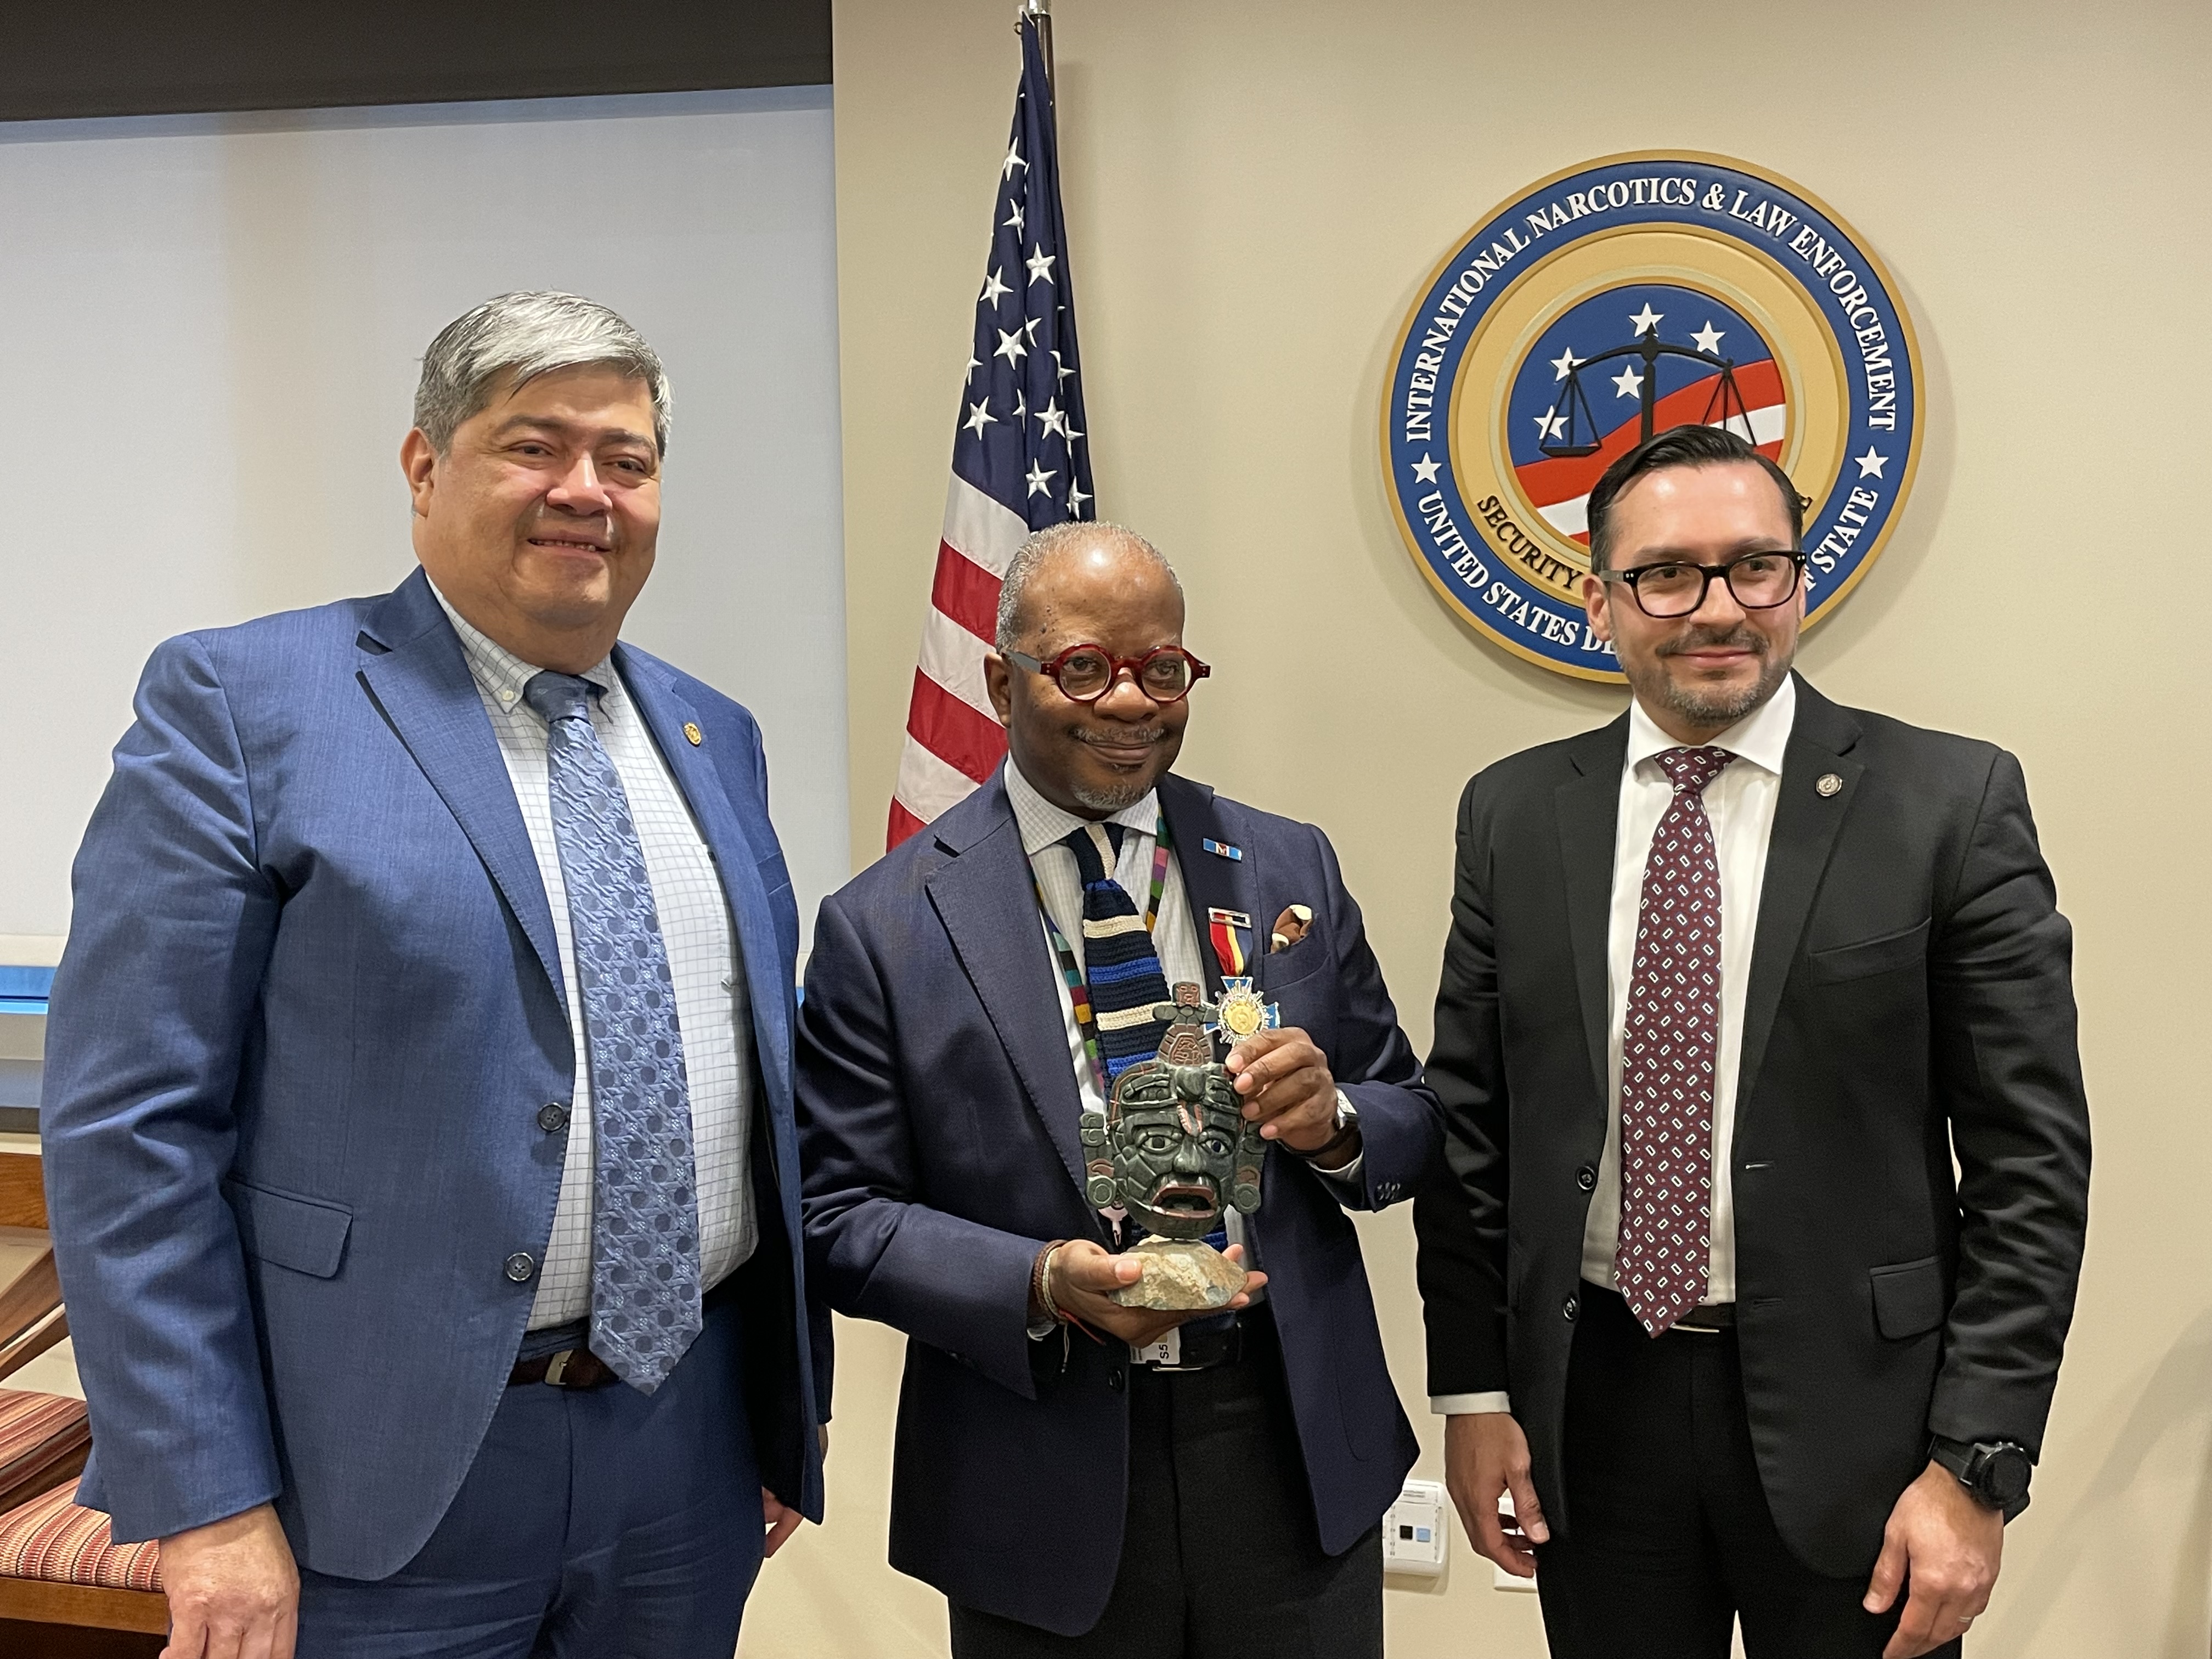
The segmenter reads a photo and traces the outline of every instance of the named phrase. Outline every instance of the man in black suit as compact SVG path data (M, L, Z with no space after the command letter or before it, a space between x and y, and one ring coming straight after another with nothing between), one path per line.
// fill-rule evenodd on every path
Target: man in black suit
M1780 468L1723 430L1676 428L1617 460L1590 495L1589 623L1614 646L1635 702L1607 727L1510 757L1475 776L1462 798L1454 904L1427 1075L1446 1109L1448 1175L1416 1203L1433 1406L1446 1416L1449 1487L1480 1552L1539 1586L1552 1650L1579 1659L1723 1659L1738 1617L1751 1659L1954 1653L1996 1579L2005 1519L2024 1507L2071 1312L2086 1222L2089 1127L2076 1051L2069 928L2038 848L2018 762L1999 748L1833 705L1790 672L1804 610L1802 501Z

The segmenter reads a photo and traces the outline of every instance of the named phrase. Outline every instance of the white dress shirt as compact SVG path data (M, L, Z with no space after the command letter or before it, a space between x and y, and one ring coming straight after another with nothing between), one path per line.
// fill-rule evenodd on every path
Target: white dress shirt
M1795 716L1795 678L1785 678L1772 697L1711 742L1738 757L1708 785L1701 797L1712 832L1722 888L1721 998L1714 1098L1707 1304L1732 1303L1736 1296L1731 1152L1747 979L1783 763ZM1644 874L1651 840L1673 797L1673 786L1655 757L1663 750L1681 746L1635 703L1632 707L1619 803L1607 934L1608 994L1607 1131L1583 1235L1582 1279L1607 1288L1613 1285L1620 1211L1620 1095L1623 1040L1640 915ZM1433 1398L1431 1408L1441 1414L1509 1410L1510 1398L1501 1392Z
M581 675L601 691L590 703L592 725L622 785L641 848L671 970L691 1109L702 1291L749 1258L757 1240L748 1155L755 1088L747 982L736 958L734 924L708 850L670 770L609 658ZM523 699L524 688L538 671L476 629L439 593L439 601L458 634L514 789L550 909L566 994L575 1057L566 1156L555 1218L528 1323L535 1330L584 1318L590 1312L594 1138L588 1048L550 803L547 723Z

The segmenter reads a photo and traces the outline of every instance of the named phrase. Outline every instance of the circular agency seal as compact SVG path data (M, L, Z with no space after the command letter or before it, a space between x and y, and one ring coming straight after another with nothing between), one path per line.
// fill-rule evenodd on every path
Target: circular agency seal
M1804 532L1808 624L1825 617L1872 565L1911 485L1919 452L1918 360L1911 324L1888 274L1862 239L1814 197L1748 164L1692 151L1611 156L1553 176L1491 213L1438 265L1406 320L1382 411L1382 448L1395 514L1417 564L1461 616L1512 653L1571 676L1619 682L1613 651L1587 624L1579 585L1589 569L1585 507L1589 490L1613 460L1652 434L1689 422L1725 427L1775 459L1811 501Z

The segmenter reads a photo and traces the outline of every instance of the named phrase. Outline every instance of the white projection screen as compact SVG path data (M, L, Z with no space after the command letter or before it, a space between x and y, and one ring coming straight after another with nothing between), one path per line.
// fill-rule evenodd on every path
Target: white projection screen
M67 930L69 866L148 651L167 635L393 587L413 566L398 460L422 349L441 325L482 298L512 289L566 288L607 302L638 325L668 364L675 397L659 564L625 634L750 707L767 732L775 813L808 929L817 900L848 873L831 112L827 87L225 117L149 118L0 125L0 443L21 466L0 537L0 645L8 707L0 724L0 933L22 954Z

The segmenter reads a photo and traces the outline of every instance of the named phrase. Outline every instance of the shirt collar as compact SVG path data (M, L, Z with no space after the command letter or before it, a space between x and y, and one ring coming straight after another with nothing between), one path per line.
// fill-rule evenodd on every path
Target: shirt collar
M1771 696L1748 715L1710 740L1710 746L1723 749L1778 777L1794 723L1796 701L1794 672L1787 675ZM1684 745L1659 727L1638 702L1632 702L1626 763L1631 770L1662 751Z
M459 639L472 674L504 708L510 708L521 702L526 684L541 671L493 641L465 619L432 580L432 590ZM609 655L580 677L599 688L604 697L617 691L620 684Z
M1070 833L1092 821L1068 813L1044 798L1026 778L1009 754L1003 769L1005 786L1021 833L1024 854L1030 856L1066 838ZM1141 834L1155 835L1160 820L1157 789L1104 821L1122 824Z

